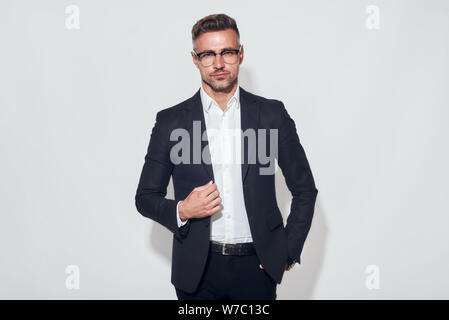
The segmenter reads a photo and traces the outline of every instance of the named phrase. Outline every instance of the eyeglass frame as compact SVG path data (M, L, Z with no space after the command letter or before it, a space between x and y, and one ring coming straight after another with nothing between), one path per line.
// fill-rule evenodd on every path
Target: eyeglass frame
M194 48L193 51L195 54L199 62L201 63L200 57L201 59L201 54L209 53L214 55L214 62L212 62L209 66L214 64L217 54L215 51L209 50L204 51L199 53L198 54ZM238 49L224 49L219 53L223 58L223 53L225 52L229 52L229 51L233 52L237 55L239 54L242 45L240 44ZM227 64L230 64L228 63L224 62Z

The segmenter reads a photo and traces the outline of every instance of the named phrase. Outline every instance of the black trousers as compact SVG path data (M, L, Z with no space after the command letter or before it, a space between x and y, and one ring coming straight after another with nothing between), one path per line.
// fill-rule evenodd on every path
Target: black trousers
M276 300L276 290L277 284L268 274L265 270L259 268L260 261L256 254L242 256L230 255L223 255L220 253L209 251L208 257L203 275L197 290L192 293L188 293L175 288L177 296L179 300L253 300L257 299L264 300Z

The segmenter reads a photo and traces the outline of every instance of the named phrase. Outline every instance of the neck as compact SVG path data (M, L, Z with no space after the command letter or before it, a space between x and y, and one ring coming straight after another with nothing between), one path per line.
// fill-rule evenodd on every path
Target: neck
M216 91L214 90L208 85L203 81L202 84L203 89L210 97L215 100L222 110L225 110L227 106L227 103L231 98L234 94L238 87L238 83L237 79L236 79L233 84L230 88L225 90L226 91Z

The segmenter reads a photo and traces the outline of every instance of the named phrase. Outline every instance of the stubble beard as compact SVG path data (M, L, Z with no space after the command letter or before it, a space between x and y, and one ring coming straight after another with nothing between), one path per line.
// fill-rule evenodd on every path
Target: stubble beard
M237 77L233 79L231 79L225 83L223 83L219 81L214 82L203 79L203 82L207 84L211 89L217 92L226 92L230 90L234 85L237 80Z

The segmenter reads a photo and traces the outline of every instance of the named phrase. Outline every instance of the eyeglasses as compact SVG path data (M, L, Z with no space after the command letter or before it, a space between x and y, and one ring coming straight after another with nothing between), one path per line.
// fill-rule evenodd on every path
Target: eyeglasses
M193 51L197 58L203 67L208 67L212 65L215 61L216 55L217 55L214 51L210 50L205 51L198 53L194 50ZM238 54L240 52L241 46L240 44L239 49L223 49L220 54L223 58L224 63L229 64L233 64L237 63L239 59Z

